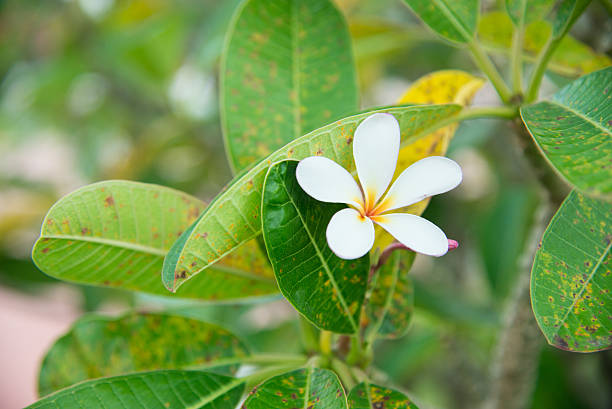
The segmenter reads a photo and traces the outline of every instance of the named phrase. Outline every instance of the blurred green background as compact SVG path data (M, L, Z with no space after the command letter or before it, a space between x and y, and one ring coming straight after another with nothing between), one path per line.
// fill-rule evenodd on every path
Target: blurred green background
M34 400L36 367L44 352L77 316L86 311L117 313L128 308L172 308L182 313L218 322L249 339L256 349L269 350L280 343L287 350L297 350L295 315L285 303L217 307L60 283L39 272L30 260L30 251L45 213L58 198L84 184L107 179L127 179L172 186L209 201L232 178L224 155L218 112L218 65L225 29L239 0L27 0L0 0L0 311L0 359L4 372L0 377L0 393L7 408L24 406ZM461 125L448 153L462 165L466 179L458 191L433 200L425 215L461 243L460 249L441 259L418 257L413 273L416 290L416 311L410 334L403 340L380 343L375 364L429 408L476 408L488 393L490 370L502 314L517 274L524 273L525 261L519 260L538 209L538 194L512 142L510 123L481 119ZM399 0L336 0L351 24L364 107L392 104L414 80L431 71L450 68L476 72L466 52L441 41L422 26ZM533 408L612 408L612 355L608 352L590 355L570 354L544 345L539 365ZM601 2L593 2L572 33L598 53L610 55L612 47L612 19ZM570 79L551 75L544 87L549 93ZM494 101L492 91L486 87L476 98L478 104ZM485 10L500 7L495 1L483 1Z

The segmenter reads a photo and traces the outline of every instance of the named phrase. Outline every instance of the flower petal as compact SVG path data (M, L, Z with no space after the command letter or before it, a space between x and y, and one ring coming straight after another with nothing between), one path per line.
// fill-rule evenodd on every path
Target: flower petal
M462 172L460 166L455 162L449 158L438 156L432 156L419 160L404 170L393 184L377 208L378 214L391 210L407 206L420 201L428 197L446 192L456 187L462 181Z
M375 235L373 222L369 218L361 216L359 212L351 208L347 208L339 211L331 218L326 231L327 242L332 251L339 257L343 259L356 259L366 254L373 246Z
M398 122L392 114L376 113L366 118L357 128L354 135L353 152L358 176L365 195L366 207L370 210L386 190L392 179L396 167L400 143L400 130Z
M344 203L353 205L362 209L363 196L357 183L348 171L335 162L327 158L323 157L314 156L303 159L299 163L296 170L296 177L299 184L306 193L317 200L332 203Z
M449 247L447 237L441 229L429 221L421 217L410 214L388 214L373 217L373 220L403 244L416 252L432 256L442 256L447 252Z

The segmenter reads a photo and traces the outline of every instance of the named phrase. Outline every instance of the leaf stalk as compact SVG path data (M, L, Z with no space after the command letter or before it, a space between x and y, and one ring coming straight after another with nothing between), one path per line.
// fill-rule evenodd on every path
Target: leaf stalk
M539 55L526 92L526 102L530 103L536 100L542 80L550 59L556 50L563 37L555 37L551 35Z
M523 22L520 27L515 28L513 36L511 53L512 81L514 97L522 95L522 56L525 28Z
M504 81L501 75L478 41L474 39L467 44L473 59L476 64L488 78L496 90L503 102L507 104L509 103L512 96L509 88Z

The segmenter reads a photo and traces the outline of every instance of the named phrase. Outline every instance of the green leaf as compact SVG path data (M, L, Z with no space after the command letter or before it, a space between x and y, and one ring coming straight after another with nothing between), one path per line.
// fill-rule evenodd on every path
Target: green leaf
M358 93L355 66L347 24L341 14L329 0L247 0L236 13L229 33L221 71L222 115L225 143L231 166L240 171L304 134L358 110Z
M562 37L567 34L567 33L574 23L583 12L584 10L589 4L591 0L562 0L558 6L556 14L553 20L553 37L558 38Z
M125 375L82 382L69 388L63 389L40 400L25 409L52 409L56 408L69 409L140 408L155 409L234 409L239 402L244 390L244 381L226 376L198 371L164 370Z
M576 191L572 191L558 210L544 234L535 258L531 275L531 301L536 319L548 342L552 345L565 350L581 352L592 352L612 347L612 298L610 294L612 287L612 258L610 251L612 244L612 204L582 195Z
M550 101L545 101L520 108L522 119L543 154L550 163L569 183L588 194L610 197L612 192L612 167L610 160L612 153L612 66L576 80L556 93Z
M195 221L205 208L205 203L180 191L154 185L124 181L107 181L86 186L71 193L60 200L51 208L43 223L41 234L33 249L33 260L40 269L47 274L62 280L94 285L112 287L163 295L170 295L159 280L164 257L175 240ZM231 299L270 294L277 292L271 269L266 258L259 249L256 242L252 241L218 263L178 294L182 297L205 299Z
M565 36L552 56L547 69L562 75L575 77L604 68L612 64L612 60L604 54L598 54L588 46L569 36ZM479 22L478 35L487 51L499 54L509 54L512 41L513 25L508 15L502 12L493 12L483 14ZM527 26L524 41L524 58L528 61L534 62L538 55L549 39L552 31L550 23L544 21L536 21Z
M452 41L463 43L467 43L473 40L476 29L479 12L479 0L404 0L415 13L433 30L442 36Z
M297 408L320 409L347 409L346 397L343 388L335 374L329 370L310 367L286 373L269 379L251 391L248 398L243 405L242 409L290 409Z
M415 253L411 251L394 251L386 262L378 271L371 284L372 291L366 306L366 315L370 324L368 330L371 337L380 336L390 338L398 338L405 335L410 323L414 306L414 291L412 282L408 276L409 271L415 258Z
M410 136L418 134L439 121L456 115L462 109L457 104L443 105L409 106L388 108L370 111L342 119L303 136L288 144L237 177L220 193L206 209L181 251L176 263L167 263L162 273L162 279L167 288L174 291L188 279L195 276L216 261L238 248L244 243L258 236L261 231L260 211L264 178L270 165L285 159L299 160L312 155L322 155L335 161L350 170L354 170L354 163L352 155L352 136L357 125L368 116L375 112L385 112L393 114L399 121L403 143L411 142Z
M249 354L246 346L230 332L217 326L194 319L158 314L130 314L120 318L111 318L96 316L87 316L78 320L67 334L58 339L47 353L43 361L39 376L39 392L41 396L87 379L124 374L131 372L159 369L178 369L203 365L212 365L221 358L243 357Z
M347 206L340 204L333 204L320 202L312 198L301 189L295 176L298 161L283 161L271 167L266 177L262 201L262 213L263 235L268 254L281 292L298 311L320 328L340 333L354 333L358 331L359 316L366 290L369 266L369 254L355 260L344 260L336 256L327 245L326 228L333 215Z
M348 398L349 409L377 409L381 408L388 409L418 409L418 407L407 397L402 393L392 389L363 382L353 388L350 392Z
M552 0L505 0L506 11L515 25L521 27L527 24L540 19L549 11L554 1Z

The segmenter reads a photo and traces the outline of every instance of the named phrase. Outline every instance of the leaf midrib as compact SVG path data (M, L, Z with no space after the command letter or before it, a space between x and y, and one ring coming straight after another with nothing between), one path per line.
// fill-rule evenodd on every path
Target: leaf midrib
M226 384L221 388L217 389L215 392L208 394L210 395L205 396L198 402L189 406L186 406L185 409L200 409L205 405L213 401L241 384L245 382L245 380L241 378L236 378Z
M208 268L232 275L243 278L251 279L264 282L272 284L276 281L273 278L251 274L247 272L240 269L221 264L215 263Z
M298 45L299 39L299 18L297 8L297 0L293 0L291 3L291 27L292 67L292 81L295 94L295 98L293 98L292 108L294 121L294 132L293 139L300 137L302 129L301 122L301 100L300 95L301 91L300 82L300 58Z
M367 398L371 409L373 408L373 404L371 396L370 385L367 379L365 380L364 381L364 386L366 393Z
M564 316L560 322L564 325L569 315L573 310L578 302L581 298L596 272L599 268L610 251L612 247L612 240L608 245L604 251L596 264L589 274L582 287L578 295L574 299L571 306L567 310ZM559 329L554 332L557 336L561 328L559 325Z
M397 288L397 284L399 280L399 268L400 260L396 260L396 265L393 270L393 281L391 286L389 287L383 308L382 313L380 317L373 328L372 335L371 334L372 340L375 338L383 324L384 320L388 313L395 293ZM381 279L380 275L378 278Z
M309 365L307 371L306 383L304 391L305 391L304 399L303 404L303 408L301 409L308 409L310 390L311 377L314 370L312 365Z
M87 236L63 235L42 235L39 240L53 239L58 240L80 241L116 247L154 255L164 258L168 251L162 249L124 241Z
M593 120L580 112L570 108L570 107L561 103L557 101L552 100L547 102L557 106L564 110L573 114L577 116L596 127L606 134L612 136L612 130L608 129L599 123Z
M344 297L338 286L329 266L310 231L299 208L293 199L285 184L281 183L282 188L286 193L289 200L295 209L310 240L311 241L329 279L337 293L340 302L345 312L354 331L357 332L358 328L356 324Z
M454 13L447 4L445 0L433 0L434 3L439 7L442 12L449 20L458 31L464 36L464 40L468 42L473 38L466 30L461 21Z

